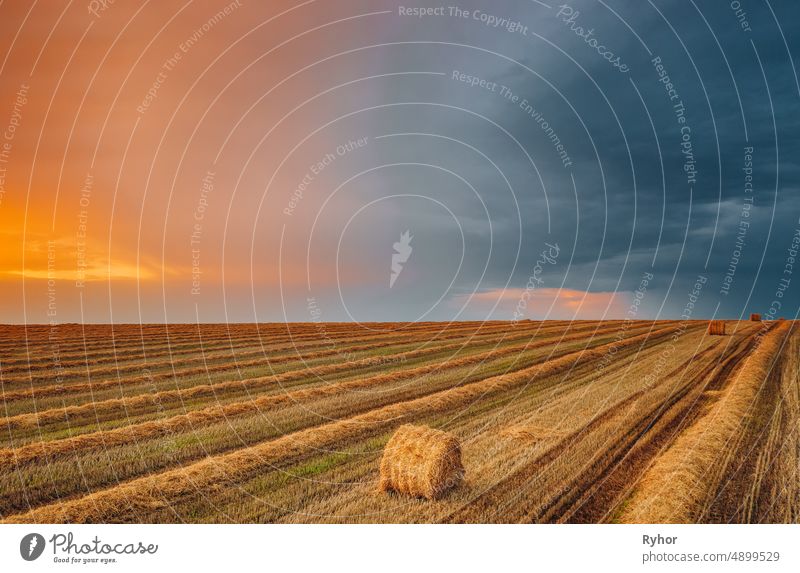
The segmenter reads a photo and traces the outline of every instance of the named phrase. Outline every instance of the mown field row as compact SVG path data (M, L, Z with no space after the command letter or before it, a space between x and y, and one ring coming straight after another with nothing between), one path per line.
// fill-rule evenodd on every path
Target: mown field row
M154 359L165 375L142 380L124 368L106 380L106 361L89 366L89 376L54 384L44 376L25 387L17 380L5 386L0 447L0 517L7 522L687 522L796 522L800 517L800 396L797 359L800 337L792 322L728 322L726 336L708 336L705 322L584 321L568 323L545 322L384 325L373 330L352 325L326 325L322 339L317 324L304 325L291 334L284 325L233 329L211 324L206 334L214 346L229 344L232 350L207 351L220 359L197 368L192 345L183 349L190 365L170 364L163 353ZM409 422L443 429L460 439L467 479L440 501L426 501L378 491L378 466L383 447L396 428ZM170 341L195 345L191 326L170 328ZM97 331L87 334L97 358L114 351ZM253 337L269 331L272 342L253 352ZM120 344L136 344L137 332L120 333ZM337 333L336 352L328 353L331 332ZM163 338L155 348L163 348L164 327L150 327ZM82 339L65 339L65 343L80 348ZM39 344L47 345L46 333L37 333ZM307 335L301 346L288 338ZM0 349L12 345L0 338Z
M6 385L35 382L51 379L56 376L65 379L115 376L145 369L152 371L171 369L187 361L194 361L197 366L206 366L222 358L229 362L222 367L230 367L230 362L252 357L279 359L271 356L280 351L316 350L333 354L342 353L342 347L360 341L364 347L370 344L388 345L401 340L421 340L431 343L465 334L475 335L503 330L506 326L488 323L477 326L455 323L445 328L441 327L421 326L384 334L377 341L374 333L361 328L316 330L312 332L273 337L231 336L218 340L202 338L194 342L181 344L169 341L143 352L134 350L126 353L113 345L107 345L91 354L87 352L66 354L59 340L51 341L44 350L44 359L31 350L29 359L7 359L4 363L4 381Z
M462 349L466 351L484 346L529 339L534 335L544 336L548 333L559 333L564 327L538 327L525 326L510 332L506 329L480 334L460 331L448 334L432 343L429 339L404 339L394 344L381 342L365 345L343 345L334 353L326 351L284 355L278 359L266 357L247 368L241 363L230 363L226 365L209 365L189 369L173 368L159 375L149 372L143 375L119 376L113 379L97 380L89 376L85 379L67 383L32 385L26 389L11 387L2 393L11 414L46 409L51 402L64 406L74 403L95 402L109 398L157 392L161 390L224 381L246 381L266 375L274 376L292 370L308 376L315 376L315 367L328 364L337 364L339 370L373 366L391 369L398 363L408 360L408 352L432 354ZM586 330L592 326L582 326Z
M254 341L268 345L276 342L335 339L339 337L356 335L378 337L388 334L400 334L425 331L436 333L457 329L479 330L503 325L501 321L486 322L418 323L374 323L362 325L341 323L243 324L160 325L156 327L145 325L94 325L18 326L0 325L0 351L8 365L37 365L40 359L45 359L44 367L50 367L46 359L52 359L53 350L57 350L61 358L77 358L122 355L145 356L149 353L170 349L175 350L224 345L236 347L241 341Z

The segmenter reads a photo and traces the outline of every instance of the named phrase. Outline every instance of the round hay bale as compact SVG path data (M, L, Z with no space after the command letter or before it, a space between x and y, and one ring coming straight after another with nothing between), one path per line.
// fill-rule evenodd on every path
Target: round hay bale
M446 432L426 427L406 424L400 427L386 445L380 465L380 490L385 491L393 491L430 500L437 499L450 489L458 485L465 475L461 460L461 452L458 440Z

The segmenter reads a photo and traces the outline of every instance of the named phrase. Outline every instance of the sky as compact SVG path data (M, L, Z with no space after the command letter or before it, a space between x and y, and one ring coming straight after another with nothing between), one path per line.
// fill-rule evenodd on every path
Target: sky
M565 3L529 0L444 4L380 0L92 2L2 2L0 14L0 323L355 321L677 318L795 317L800 307L800 203L797 199L800 84L797 73L800 9L794 1L596 0Z

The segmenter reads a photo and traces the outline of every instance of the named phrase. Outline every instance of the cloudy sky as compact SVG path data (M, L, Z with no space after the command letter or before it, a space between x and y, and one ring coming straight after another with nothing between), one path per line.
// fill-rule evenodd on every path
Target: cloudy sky
M445 4L367 0L223 2L3 2L0 10L0 322L384 321L537 318L678 318L689 309L692 318L744 316L752 312L794 318L800 301L800 266L792 259L800 238L797 140L800 94L796 65L800 8L791 1L713 2L682 0L540 2L531 0Z

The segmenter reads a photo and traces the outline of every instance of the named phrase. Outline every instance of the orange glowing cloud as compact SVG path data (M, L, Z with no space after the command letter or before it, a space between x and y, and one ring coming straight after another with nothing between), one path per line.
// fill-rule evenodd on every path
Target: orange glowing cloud
M17 280L21 277L25 279L66 281L78 283L114 280L149 280L156 278L158 269L150 264L136 264L131 257L108 257L106 247L90 242L79 242L73 237L46 238L37 234L28 234L34 237L27 240L17 249L3 249L0 253L0 279Z
M93 281L136 279L143 280L153 279L156 275L151 271L128 263L111 261L96 261L82 268L73 270L48 268L27 268L23 270L17 270L5 271L7 275L22 277L29 279L71 281L78 283Z

